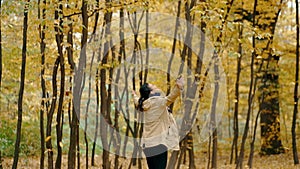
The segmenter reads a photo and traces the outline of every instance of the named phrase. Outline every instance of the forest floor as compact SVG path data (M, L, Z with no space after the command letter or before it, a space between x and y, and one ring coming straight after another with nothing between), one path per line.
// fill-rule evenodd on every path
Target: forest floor
M292 151L288 151L284 154L275 155L269 156L260 156L258 153L254 155L253 164L253 169L300 169L300 165L296 166L293 164L293 160ZM25 169L39 169L39 157L31 156L33 157L19 157L19 163L18 168ZM223 154L219 154L218 161L218 168L225 169L234 169L236 165L229 164L230 153L226 154L222 153ZM196 153L195 155L196 169L207 169L207 154L203 153ZM4 169L11 168L13 162L13 158L3 158L2 164ZM123 159L123 157L120 161L120 165L124 168L128 168L129 162L130 164L130 159ZM92 169L101 168L101 156L96 156L96 166L88 168ZM67 168L67 155L63 155L63 169ZM81 157L81 168L85 168L85 157ZM250 168L246 166L248 158L246 155L244 162L244 168ZM145 158L142 161L143 168L147 169ZM184 169L188 169L188 165L183 165L179 168ZM132 169L136 169L139 167L132 167ZM47 161L45 158L45 164Z

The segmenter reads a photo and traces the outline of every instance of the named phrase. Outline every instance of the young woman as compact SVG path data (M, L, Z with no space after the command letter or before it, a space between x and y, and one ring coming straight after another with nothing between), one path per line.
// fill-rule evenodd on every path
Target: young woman
M175 119L169 111L168 106L176 100L184 86L184 82L183 78L179 78L176 80L176 84L174 88L168 96L161 96L158 88L154 85L146 83L140 87L140 98L136 94L134 90L133 92L134 100L136 108L143 114L144 120L143 122L144 124L142 140L142 147L144 151L149 169L165 169L167 165L167 155L168 149L179 150L179 140L178 131Z

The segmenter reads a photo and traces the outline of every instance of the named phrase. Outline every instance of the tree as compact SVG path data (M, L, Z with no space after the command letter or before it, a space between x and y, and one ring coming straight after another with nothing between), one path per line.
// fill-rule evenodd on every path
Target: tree
M107 140L108 135L107 130L108 132L108 127L107 123L109 123L109 118L110 114L108 106L110 102L108 99L108 94L106 88L107 70L103 67L100 71L100 90L101 102L101 106L100 111L101 109L100 127L100 132L103 149L102 159L103 163L102 165L103 169L108 169L110 168L108 140ZM112 17L112 13L111 11L107 11L104 15L104 22L106 26L104 35L106 40L104 43L104 51L107 51L106 52L103 57L101 63L102 66L108 63L109 49L110 46L109 37L111 33L110 30L110 24ZM106 0L106 7L110 9L110 6L111 0Z
M88 34L88 16L87 9L88 5L86 0L82 0L82 26L83 26L82 30L81 47L81 56L82 54L85 58L86 56L86 49ZM84 136L86 147L86 168L88 168L88 152L89 152L87 136L87 121L88 115L89 101L87 104L85 120L85 127L84 132L85 132ZM89 81L89 96L90 98L91 88L91 76L90 74ZM90 67L90 70L92 70L92 64Z
M260 114L261 137L262 141L261 146L261 154L276 154L283 153L284 151L280 135L280 116L279 93L279 82L278 63L280 56L279 56L273 52L275 50L272 45L275 32L276 25L282 6L282 0L278 1L270 1L259 1L257 4L257 13L257 28L262 32L262 36L258 31L258 35L262 37L260 38L257 37L257 47L262 49L261 52L256 52L257 55L256 60L260 63L257 74L260 79L258 90L259 92L259 108L261 115ZM264 6L271 6L266 10L262 10Z
M45 104L49 104L46 100L46 84L44 76L45 74L45 51L46 47L45 38L45 34L46 24L42 24L46 17L45 11L46 0L43 0L42 5L40 4L40 0L38 0L38 18L40 21L39 27L40 43L41 63L41 74L40 79L41 77L42 98L40 112L40 134L41 138L40 140L41 146L40 169L43 169L44 167L44 163L45 141L44 122L44 115L47 109L48 105ZM42 9L42 14L41 12Z
M28 19L28 9L30 0L29 0L25 3L24 10L23 29L23 38L22 53L22 57L21 76L20 85L18 101L18 116L17 129L15 147L14 156L13 167L11 168L15 169L17 168L19 156L20 147L21 137L22 117L23 109L22 110L23 102L23 98L25 82L26 62L27 43L27 39Z
M1 27L2 23L2 17L1 15L0 22L0 91L1 89L2 75L2 25ZM0 3L0 13L2 16L2 0Z
M296 4L296 43L296 68L295 79L294 98L294 108L292 124L291 133L292 131L292 140L293 154L294 164L299 164L298 154L297 150L296 133L296 123L298 111L298 95L299 77L299 46L300 48L299 43L300 43L299 38L300 31L299 26L299 7L298 0L295 0Z
M75 109L74 101L70 99L68 107L68 112L70 128L70 142L68 150L68 169L73 169L75 168L76 156L76 147L77 143L79 140L77 139L78 137L79 124ZM76 79L78 75L77 74L75 63L73 59L74 51L73 45L74 47L73 36L73 20L70 15L67 17L68 23L67 40L68 46L66 47L68 59L68 64L70 65L71 73L71 74L76 73L73 78L73 76L70 76L69 82L72 83L73 79ZM76 91L74 88L73 95L76 97L74 98L79 97L77 91L78 90L76 87ZM74 86L70 85L69 91L71 92L72 91ZM67 8L71 8L68 5Z

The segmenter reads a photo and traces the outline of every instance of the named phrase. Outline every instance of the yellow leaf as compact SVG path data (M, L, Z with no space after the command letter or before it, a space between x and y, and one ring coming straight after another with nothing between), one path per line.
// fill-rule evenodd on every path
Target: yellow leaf
M48 136L45 140L46 142L50 140L51 138L51 136Z
M63 143L61 141L59 144L62 149L63 147Z

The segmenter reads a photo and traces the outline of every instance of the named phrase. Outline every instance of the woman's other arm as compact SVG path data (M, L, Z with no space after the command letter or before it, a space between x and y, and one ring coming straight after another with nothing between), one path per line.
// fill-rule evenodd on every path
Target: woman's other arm
M184 85L184 81L183 77L181 77L176 80L176 84L172 91L171 92L167 97L167 104L166 102L167 106L168 106L173 103L180 94L180 91L183 90Z

